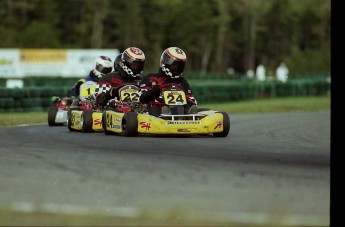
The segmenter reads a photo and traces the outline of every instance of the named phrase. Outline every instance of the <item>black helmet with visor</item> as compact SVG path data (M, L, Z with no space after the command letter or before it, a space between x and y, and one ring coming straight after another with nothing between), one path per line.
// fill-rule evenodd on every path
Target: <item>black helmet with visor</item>
M120 61L119 65L126 74L135 78L140 76L144 69L145 61L145 56L144 52L140 49L136 47L130 47L125 50L122 54L121 59L121 63Z
M162 53L160 61L160 69L168 76L174 79L182 77L187 59L185 52L181 49L177 47L172 47L168 48Z

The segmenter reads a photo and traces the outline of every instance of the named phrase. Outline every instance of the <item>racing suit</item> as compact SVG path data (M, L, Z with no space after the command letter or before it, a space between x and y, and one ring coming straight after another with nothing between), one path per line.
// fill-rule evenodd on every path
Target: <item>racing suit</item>
M100 79L94 74L94 70L92 70L88 73L90 74L86 77L78 80L75 84L70 91L72 97L73 96L75 97L70 107L72 109L79 109L79 105L80 99L79 97L80 93L80 86L87 81L92 81L96 82Z
M118 92L118 88L121 87L126 84L133 84L137 86L138 86L141 79L141 77L135 78L131 76L122 76L120 72L116 71L111 72L105 75L100 79L98 81L98 87L99 87L98 91L96 95L96 105L101 105L99 106L105 107L110 99L112 99L117 98L119 101Z
M194 96L191 88L188 82L185 78L181 77L176 79L169 77L162 73L158 72L159 73L150 73L144 76L139 85L139 88L140 102L146 104L153 103L157 101L160 95L160 86L165 84L172 83L182 86L186 95L187 101L186 112L189 112L191 107L194 106L196 107L197 102ZM149 113L153 115L160 115L154 111L155 113L151 112L149 108Z
M86 77L78 80L70 91L72 96L78 97L80 93L80 88L81 84L82 84L87 81L92 81L97 82L99 79L94 73L92 69L89 73L90 74Z

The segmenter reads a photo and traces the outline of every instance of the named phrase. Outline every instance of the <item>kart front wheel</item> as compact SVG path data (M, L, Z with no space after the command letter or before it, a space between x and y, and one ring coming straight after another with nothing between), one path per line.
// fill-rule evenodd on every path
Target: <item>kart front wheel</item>
M137 131L138 126L137 113L133 112L128 112L123 116L122 125L122 129L124 136L129 137L134 137L138 135L138 129Z
M222 132L214 133L213 132L214 137L226 137L228 134L230 130L230 120L229 115L225 112L220 112L223 116L223 130Z
M94 111L92 110L84 110L82 114L82 132L88 133L93 132L95 131L92 128L93 124L93 120L92 116Z

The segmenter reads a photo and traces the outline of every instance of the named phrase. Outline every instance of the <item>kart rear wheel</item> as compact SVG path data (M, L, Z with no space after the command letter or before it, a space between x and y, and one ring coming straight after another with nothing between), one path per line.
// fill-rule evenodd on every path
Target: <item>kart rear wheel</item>
M58 108L55 106L53 105L49 107L48 110L48 125L51 126L61 126L64 124L62 123L56 123L55 121L56 115L58 111Z
M92 110L84 110L82 114L82 132L88 133L93 132L95 131L92 128L93 124L93 120L92 116L94 111Z
M138 129L137 131L138 126L137 113L133 112L128 112L124 114L122 122L122 129L124 136L129 137L134 137L138 135Z
M225 112L220 112L223 116L223 131L218 133L213 133L214 137L226 137L228 134L230 130L230 120L229 115Z

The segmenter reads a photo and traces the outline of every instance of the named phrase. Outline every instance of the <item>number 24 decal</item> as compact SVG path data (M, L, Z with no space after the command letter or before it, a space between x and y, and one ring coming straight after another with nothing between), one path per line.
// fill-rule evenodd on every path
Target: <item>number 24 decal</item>
M164 96L166 104L171 105L182 105L186 104L186 101L184 92L180 91L176 91L172 92L166 91L168 92L164 92Z
M183 103L184 101L181 94L176 95L170 94L167 95L168 103L169 104L176 104L174 103L179 102Z

